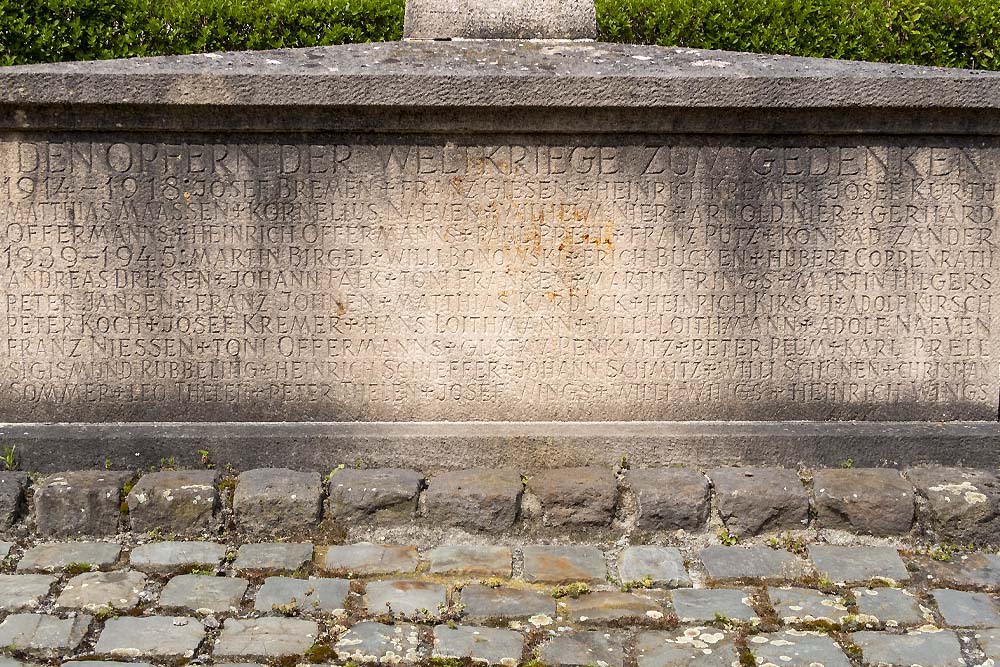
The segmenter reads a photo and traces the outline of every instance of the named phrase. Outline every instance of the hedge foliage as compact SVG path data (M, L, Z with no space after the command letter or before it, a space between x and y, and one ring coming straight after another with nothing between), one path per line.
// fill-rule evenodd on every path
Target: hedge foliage
M598 0L599 40L614 41L933 65L1000 69L1000 0ZM404 0L0 0L0 64L12 64L190 53L223 50L263 49L399 39L402 32Z

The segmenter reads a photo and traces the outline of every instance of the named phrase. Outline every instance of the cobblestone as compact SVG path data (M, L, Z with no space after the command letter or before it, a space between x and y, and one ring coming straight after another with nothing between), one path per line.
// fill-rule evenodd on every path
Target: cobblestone
M912 666L929 667L966 667L962 657L960 643L956 633L948 631L912 631L901 635L868 631L862 631L849 635L851 641L861 648L865 665L889 665L895 667L908 667Z
M739 658L731 636L727 633L715 628L695 627L676 631L646 631L639 634L636 639L636 655L637 667L733 667L739 664Z
M809 555L818 573L835 582L852 584L857 583L866 583L873 580L882 579L895 582L907 582L910 576L896 549L888 547L870 547L860 546L856 547L823 545L814 545L809 548Z
M197 534L208 530L212 527L218 505L218 494L216 488L219 473L209 470L180 470L151 473L141 477L131 490L126 499L132 529L138 532L162 530L177 534Z
M621 641L604 632L596 631L581 631L563 634L547 640L537 648L538 659L548 667L624 667L624 651Z
M365 663L395 664L400 662L412 665L427 658L428 650L421 640L421 629L417 626L406 624L389 625L367 621L359 623L348 630L335 645L334 649L338 659L342 661L353 661Z
M525 619L535 616L555 616L556 603L550 594L538 591L503 587L493 588L480 585L468 585L463 587L460 593L464 616L468 619L479 621L494 619Z
M881 625L892 628L896 627L919 626L931 621L930 614L922 609L918 599L914 594L908 591L889 587L879 587L877 588L860 588L853 591L857 606L860 620L866 624Z
M716 469L708 473L715 488L717 501L722 519L730 533L742 536L756 535L762 532L801 529L808 525L809 497L795 471L775 468L757 468L749 467Z
M603 554L596 547L584 545L572 545L568 546L527 546L523 548L523 560L524 580L531 582L567 583L575 582L598 583L606 581L607 571Z
M907 470L906 475L921 496L927 499L931 525L940 539L962 543L990 543L995 541L1000 525L1000 480L996 474L990 471L942 467L928 467Z
M238 578L209 576L193 574L176 576L169 581L161 593L159 604L163 609L179 609L188 610L201 614L236 612L241 604L249 584L247 580Z
M639 512L636 528L649 531L699 530L706 524L710 509L710 486L707 478L698 471L682 468L632 469L627 476L628 484L637 499Z
M841 623L849 614L846 606L841 598L837 596L825 594L816 590L792 587L773 587L769 589L770 599L780 619L785 623L796 623L822 621L837 624Z
M1000 555L991 553L976 553L963 555L952 562L942 562L932 561L927 563L928 571L938 582L956 586L1000 588Z
M66 543L52 543L35 546L27 550L19 561L17 568L17 572L52 572L64 570L69 566L84 567L94 570L110 568L118 561L121 553L121 547L118 543L102 542L70 542Z
M91 612L106 610L128 611L137 607L140 602L140 595L146 585L146 578L143 574L133 571L116 571L112 572L91 572L79 574L68 581L57 600L57 606L65 608L82 609Z
M312 544L302 543L265 543L261 544L246 544L240 547L234 566L238 571L270 572L293 571L304 568L312 561L314 548Z
M617 480L613 470L591 466L574 468L555 468L541 471L529 478L528 486L541 503L545 525L553 527L602 527L610 525L612 519L617 498Z
M1000 660L1000 629L985 629L977 635L977 641L985 654L987 659L994 660Z
M745 591L736 589L678 589L672 592L672 600L674 609L681 622L713 622L720 616L731 620L752 622L760 620L750 603L750 594Z
M27 473L8 471L0 471L0 532L6 531L19 521L24 514L26 509L25 492L29 479Z
M133 659L138 657L163 659L178 658L192 658L206 635L205 629L197 619L186 617L149 616L140 618L125 617L108 620L95 647L95 653L121 659Z
M301 535L303 530L318 525L322 510L322 480L318 472L301 472L278 468L267 468L247 471L239 475L233 499L233 506L238 524L245 530L257 535Z
M779 665L789 667L814 667L819 664L825 667L851 667L851 662L841 648L827 635L817 632L788 630L783 632L757 635L749 638L748 647L758 665Z
M324 569L330 572L352 576L358 576L415 572L419 563L419 557L416 548L412 546L360 543L352 545L337 545L329 547L325 556Z
M565 598L558 603L557 612L560 617L575 623L603 623L623 621L638 623L661 620L665 615L660 604L649 598L633 594L618 592L598 591L575 598Z
M0 574L0 610L11 612L37 609L40 605L42 600L50 593L52 586L57 582L56 578L48 575L34 574L28 574L6 575Z
M142 545L133 549L130 555L130 563L134 568L147 572L171 572L194 568L218 568L226 556L227 549L224 545L208 542L167 541Z
M414 515L420 490L425 477L417 471L402 469L344 469L335 471L330 477L327 511L332 517L345 522L371 521L379 523L389 523L408 520Z
M38 533L43 537L60 538L65 537L88 536L100 537L113 535L118 532L120 513L120 495L123 484L133 477L133 473L110 471L74 471L48 476L39 483L34 494L35 515Z
M449 574L459 576L510 577L512 572L512 553L508 547L471 545L461 546L442 546L429 550L426 555L429 562L429 571L438 574Z
M283 577L268 577L257 593L254 609L266 613L275 611L276 606L279 610L298 611L309 613L334 613L344 611L351 586L347 580L326 578L312 579L298 579Z
M972 592L944 589L934 589L931 594L947 626L958 628L975 628L1000 627L1000 610L992 598L984 593Z
M398 617L429 619L439 617L447 605L447 592L445 586L432 582L412 580L390 580L369 582L366 587L365 601L366 609L373 614L389 614Z
M865 469L832 469L819 471L814 475L813 484L818 523L821 527L848 530L863 534L882 535L896 535L908 533L913 523L915 508L915 497L913 487L897 470L881 468Z
M231 618L226 620L213 652L214 658L258 658L262 659L281 658L301 655L311 647L319 635L319 627L317 623L308 620L272 617L253 619L239 619Z
M683 557L677 547L641 546L633 546L623 550L618 561L619 580L622 584L649 581L652 586L674 588L691 586L691 580L685 568Z
M437 525L454 526L477 532L496 532L509 529L518 517L523 489L520 473L512 469L469 469L438 474L430 480L425 495L426 512L427 518Z
M0 646L16 650L45 655L53 655L59 652L72 651L80 645L92 622L92 616L81 614L64 619L54 616L38 614L15 614L7 617L0 625Z
M787 551L773 549L766 547L742 547L710 546L700 552L699 556L705 567L710 580L719 582L752 579L777 580L791 580L803 577L806 571L804 563Z
M501 665L505 667L513 667L520 663L523 650L524 640L519 633L509 630L485 627L458 626L454 628L439 625L434 628L434 638L433 657L438 658L470 658L476 662L483 662L489 665Z
M14 546L14 544L10 542L6 542L0 541L0 561L6 559Z

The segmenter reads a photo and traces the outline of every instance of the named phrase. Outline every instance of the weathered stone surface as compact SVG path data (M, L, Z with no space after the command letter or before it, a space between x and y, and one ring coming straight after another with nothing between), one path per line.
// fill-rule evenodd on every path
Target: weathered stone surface
M412 517L416 510L418 497L424 478L423 474L413 470L385 468L381 469L349 469L335 470L329 481L329 493L326 506L329 515L345 522L371 521L397 521Z
M567 597L560 600L557 607L557 612L560 616L573 623L603 623L620 621L635 622L644 622L660 620L664 617L662 606L650 598L635 594L610 591L600 591L582 595L576 598Z
M216 486L219 476L214 470L178 470L151 473L142 476L129 493L126 499L129 511L129 518L133 530L139 532L158 530L176 534L194 534L208 530L212 527L219 502Z
M114 610L125 611L133 609L139 605L140 595L146 584L146 578L143 574L133 571L114 571L112 572L91 572L79 574L68 581L57 599L57 606L66 608L81 609L92 612L100 610Z
M1000 659L1000 629L985 629L977 634L978 643L988 659L996 660Z
M312 560L314 548L312 544L304 543L259 543L241 545L234 566L239 571L293 571L306 567Z
M113 471L72 471L49 476L39 482L34 494L35 515L38 533L44 537L102 536L114 535L118 532L120 513L120 495L123 484L132 477L132 473Z
M463 607L463 616L471 621L481 621L493 619L525 619L535 616L554 616L557 602L547 593L538 591L503 587L495 588L479 585L466 585L461 590L461 603Z
M0 541L0 561L2 561L9 556L14 544L10 542L4 542Z
M253 619L240 619L230 618L226 620L213 652L214 658L277 658L301 655L312 646L319 634L319 626L316 622L299 619L272 617Z
M915 507L913 486L894 469L872 468L868 469L828 469L819 471L814 475L813 484L818 523L821 527L850 530L859 533L878 535L892 535L908 533L913 523Z
M894 667L910 667L916 665L923 667L965 667L958 638L953 631L912 631L906 634L900 635L878 632L864 631L850 634L849 639L862 650L864 665L884 665Z
M298 579L283 577L268 577L257 593L255 601L254 610L267 613L274 611L276 607L283 609L292 608L303 613L333 613L345 610L350 587L348 580L329 578Z
M7 617L0 625L0 646L33 653L52 654L59 652L75 650L81 643L93 619L90 615L80 614L71 618L62 619L55 616L36 614L14 614Z
M684 565L683 557L677 547L641 546L634 546L624 549L620 554L618 563L619 579L622 584L649 581L653 586L673 588L691 586L691 580Z
M639 509L637 527L644 530L655 530L670 531L682 529L692 531L701 529L706 523L710 508L710 489L708 479L696 470L681 468L649 468L632 470L627 475L628 485L637 498Z
M551 527L598 527L611 525L617 498L617 477L611 469L597 467L579 467L575 468L554 468L538 472L529 478L528 487L541 502L544 523Z
M408 573L416 570L420 559L414 546L360 543L351 545L333 545L328 548L324 561L324 569L331 572L352 576L361 576L375 574Z
M818 621L825 621L831 623L839 624L849 613L843 600L839 596L828 595L815 590L791 587L770 587L768 591L770 599L779 617L785 624Z
M63 667L71 666L74 667L154 667L152 663L144 662L124 662L100 660L74 660L63 663ZM1 660L0 667L4 667Z
M364 621L353 626L338 640L334 647L338 659L342 661L351 661L365 663L398 664L414 664L427 658L428 651L421 641L421 628L408 624L389 625L368 621Z
M875 579L883 579L898 582L907 582L910 577L905 565L896 550L890 547L848 547L819 544L809 546L809 555L818 573L835 582L854 583L865 583Z
M496 546L459 545L435 547L426 553L426 558L430 562L429 571L433 573L450 574L458 576L487 576L510 577L512 570L512 553L508 547Z
M193 611L200 614L231 613L238 611L249 584L245 579L199 575L180 575L171 579L164 588L159 599L159 606L165 609L180 609Z
M950 562L941 562L930 560L924 564L929 573L940 583L957 586L964 586L1000 588L1000 554L978 552L973 554L965 555Z
M922 610L918 600L914 594L904 590L888 587L879 587L875 588L861 588L853 590L858 610L859 620L867 625L894 627L903 627L923 625L932 621L929 613Z
M446 586L432 582L411 580L370 581L366 586L365 599L365 607L372 614L389 614L399 617L429 619L439 617L448 605Z
M226 549L224 545L208 542L165 541L141 545L132 550L129 561L134 568L147 572L169 572L191 568L217 568L226 556Z
M519 471L511 469L490 469L480 468L440 473L430 479L425 494L426 516L436 524L455 526L474 531L494 532L505 530L513 524L519 513L523 487Z
M827 635L816 632L808 632L789 630L784 632L760 634L749 638L747 644L757 664L784 665L791 667L851 667L851 662L836 642Z
M69 566L80 567L88 567L92 570L107 569L117 562L121 553L121 547L118 543L102 542L67 542L44 544L32 547L25 551L17 566L17 572L50 572L63 570Z
M448 38L477 39L594 39L596 35L596 14L593 0L543 0L539 2L524 0L502 0L486 3L473 0L417 0L406 5L404 36L408 39L441 39Z
M639 633L636 639L635 655L638 667L732 667L740 662L731 635L715 628L694 627L675 631L646 631Z
M523 547L523 576L526 582L536 582L567 583L576 582L597 583L604 582L608 576L604 557L600 550L593 546L583 545L551 546L539 545Z
M9 612L34 610L39 607L42 601L50 592L57 578L47 575L20 574L14 575L0 574L0 610Z
M744 536L756 535L763 532L806 528L808 521L809 498L796 472L784 469L747 467L717 469L709 472L709 476L715 489L717 502L721 516L728 530L734 534Z
M94 650L98 655L106 655L116 658L192 658L206 635L201 622L194 618L181 617L151 616L149 617L124 617L109 619L100 635Z
M936 589L931 592L946 625L955 628L969 627L977 628L1000 627L1000 609L992 598L985 593L961 591L946 589Z
M485 627L458 626L454 628L439 625L434 628L433 658L470 658L476 662L481 662L491 665L501 665L505 667L513 667L521 661L524 641L520 633L509 630Z
M248 471L239 475L233 501L237 522L241 528L256 534L275 535L301 535L302 529L318 524L322 510L322 480L317 472L301 472L279 468L263 468Z
M549 667L623 667L624 659L624 651L621 641L604 632L596 631L585 631L563 634L547 640L538 647L537 655L541 663Z
M0 471L0 532L8 530L22 517L26 508L25 499L25 492L29 479L27 473L11 471Z
M671 595L674 610L681 622L699 622L714 621L720 616L737 621L755 621L760 619L750 604L750 594L743 590L731 589L695 589L681 588L673 591Z
M710 579L716 581L728 581L746 579L785 580L801 578L805 573L805 564L787 551L773 549L766 547L733 547L714 545L704 549L698 554L705 567Z
M946 467L925 467L907 469L906 475L921 496L927 499L930 522L941 539L964 543L991 543L1000 529L1000 478L993 472L983 470Z

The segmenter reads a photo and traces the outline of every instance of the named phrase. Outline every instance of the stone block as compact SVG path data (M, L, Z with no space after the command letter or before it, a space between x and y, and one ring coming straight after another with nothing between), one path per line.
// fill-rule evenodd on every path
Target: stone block
M363 621L352 626L337 642L334 647L338 660L344 662L412 665L426 660L429 652L421 640L421 627L403 623L390 625L367 621Z
M319 473L273 468L249 470L239 475L233 501L237 524L244 530L260 535L302 535L302 530L319 524L322 510L322 481Z
M765 664L792 667L852 667L852 664L844 652L830 636L814 632L785 631L785 632L759 634L749 638L747 645L757 665Z
M161 659L189 659L193 657L207 634L200 620L188 617L149 616L150 617L123 617L108 619L94 649L95 654L127 659L138 657Z
M677 547L643 546L634 546L625 548L620 554L618 563L619 579L622 584L649 581L653 586L673 588L691 586L691 580L685 568L683 557Z
M682 630L670 631L643 631L636 636L635 653L637 667L732 667L739 664L739 657L730 634L715 628L695 627Z
M519 620L539 616L551 617L555 615L556 603L552 596L546 592L506 587L495 588L474 584L463 587L460 594L464 617L472 621L477 621L515 619Z
M273 612L280 613L285 609L292 609L308 614L331 614L341 612L347 608L347 601L350 590L350 584L348 580L332 578L319 578L301 579L282 577L268 577L257 593L254 606L254 610L265 613Z
M976 552L948 562L939 562L928 559L924 564L925 569L939 584L966 587L975 587L1000 588L1000 554Z
M859 621L869 626L884 626L889 628L915 626L932 623L933 619L930 613L922 608L916 596L909 591L888 587L879 587L875 588L860 588L853 591L857 605Z
M830 595L815 590L795 587L770 587L768 591L771 602L779 618L784 624L801 623L809 623L819 621L834 624L840 624L849 614L843 599L838 596Z
M705 526L710 509L710 487L707 478L698 471L684 468L652 468L631 470L627 476L628 485L635 495L639 506L638 528L651 531L700 530Z
M907 582L910 577L908 570L896 550L890 547L850 547L821 544L814 544L809 547L809 555L818 574L826 577L835 582L846 583L866 583L873 580L885 580L895 582Z
M411 519L415 514L420 491L423 485L424 475L416 471L405 469L343 469L334 471L329 480L329 493L326 506L328 514L340 521L350 523L369 521L380 523L392 523Z
M83 573L71 578L64 587L56 602L57 606L64 608L81 609L92 613L102 610L128 611L137 608L140 602L140 595L146 586L146 578L143 574L133 571L113 571L111 572L91 572Z
M15 545L11 542L6 542L0 541L0 562L6 559L10 556L12 550Z
M218 568L226 556L227 546L211 542L189 541L166 541L141 545L134 548L129 556L132 567L147 572L166 573L195 568L201 569Z
M546 640L537 648L537 655L540 662L548 667L591 667L595 665L603 667L624 667L624 651L621 640L604 632L594 631L576 631L556 636Z
M30 611L38 608L51 591L52 587L56 582L56 578L48 575L34 574L0 574L0 611L12 612L21 611Z
M489 532L499 532L509 529L518 517L523 489L520 473L512 469L495 469L479 468L439 473L430 479L424 496L426 517L436 525L459 527L470 531Z
M427 552L426 557L429 562L429 572L437 574L448 574L456 576L510 577L512 572L512 553L508 547L475 545L448 545L433 548Z
M26 507L25 493L29 480L27 473L11 471L0 471L0 533L10 530L14 525L24 515Z
M946 625L953 628L983 628L1000 627L1000 609L995 601L988 595L984 593L945 589L935 589L930 592Z
M116 564L121 554L121 547L118 543L102 542L68 542L37 545L26 550L17 566L17 572L52 572L64 570L68 568L97 570L108 569Z
M411 546L384 544L359 543L351 545L334 545L329 547L325 556L323 568L330 572L351 576L363 576L370 575L415 572L420 562L416 547Z
M523 547L523 579L530 582L565 583L581 582L588 583L604 583L607 577L607 569L603 554L596 547L587 545L575 545L557 546L540 545Z
M486 627L458 626L454 628L438 624L434 629L433 657L444 659L470 659L474 662L507 667L514 667L520 663L524 647L524 641L520 633L510 630Z
M750 536L772 531L803 529L808 526L809 497L796 471L777 468L744 467L716 469L708 473L713 485L720 514L729 532L741 536Z
M940 539L953 542L987 544L995 542L997 533L1000 529L1000 479L993 471L947 467L925 467L906 470L906 477L912 482L920 496L926 499L930 523Z
M234 566L237 571L271 572L299 570L309 565L312 561L314 548L312 544L304 543L250 543L240 547Z
M133 473L114 471L74 471L52 475L40 481L34 493L34 501L37 530L42 537L55 538L86 536L108 536L116 534L119 529L121 491L124 484L133 477Z
M722 616L735 621L753 622L760 620L750 603L750 594L745 591L736 589L697 589L683 588L672 591L671 597L675 612L682 623L691 622L711 622Z
M212 470L179 470L149 473L141 477L126 497L132 529L138 533L158 530L179 535L195 534L207 531L213 527L219 503L217 488L219 474Z
M707 571L709 579L713 581L728 581L758 579L774 581L792 580L802 578L806 573L805 564L789 552L765 547L714 546L703 549L699 555Z
M284 658L302 655L312 646L318 637L320 628L316 622L300 619L273 617L265 617L254 619L242 619L230 618L226 620L213 652L214 658L257 658L261 659Z
M366 586L365 599L365 608L373 615L388 614L398 617L426 620L439 617L448 606L447 593L445 586L434 582L409 580L370 581Z
M978 643L988 659L996 661L1000 659L1000 628L983 630L978 635Z
M495 0L489 4L471 0L416 0L406 5L404 34L407 39L594 39L596 35L596 12L593 0L541 0L537 3L526 0Z
M864 631L848 635L849 640L861 649L864 665L900 667L918 666L923 667L966 667L957 635L950 631L938 631L930 632L912 631L901 635L882 632Z
M813 483L818 525L823 528L835 528L863 534L882 535L896 535L908 533L914 521L915 499L913 487L897 470L884 468L864 469L828 469L819 471L814 475Z
M79 614L71 618L64 619L54 616L39 614L14 614L6 617L0 625L0 646L17 651L50 655L77 650L82 642L93 620L91 616L84 614Z
M650 598L639 595L614 591L597 591L574 598L568 597L559 600L557 606L557 614L571 623L591 624L596 623L634 623L640 623L661 620L664 616L662 606Z
M249 583L246 579L200 575L181 575L172 578L163 589L159 601L159 607L166 609L180 609L206 615L220 613L235 613L239 611Z
M543 519L546 525L553 528L602 527L611 525L617 500L617 477L611 469L597 467L577 467L573 468L554 468L540 471L529 478L528 487L539 500L543 511Z

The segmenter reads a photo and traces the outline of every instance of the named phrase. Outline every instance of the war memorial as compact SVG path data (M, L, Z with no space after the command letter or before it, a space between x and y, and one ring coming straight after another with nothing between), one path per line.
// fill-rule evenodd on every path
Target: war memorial
M403 42L0 68L0 624L0 667L296 664L545 667L987 667L1000 658L1000 476L1000 327L993 313L1000 171L1000 73L597 43L593 3L582 0L411 0Z

